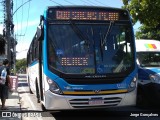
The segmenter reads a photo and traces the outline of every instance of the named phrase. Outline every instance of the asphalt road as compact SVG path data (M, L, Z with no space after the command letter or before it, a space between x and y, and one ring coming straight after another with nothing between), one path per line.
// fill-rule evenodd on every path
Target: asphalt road
M20 97L21 103L21 110L24 111L39 113L40 113L42 117L24 117L23 120L160 120L160 108L147 108L129 107L124 107L103 109L89 110L78 110L60 111L42 111L40 103L37 103L37 99L36 99L35 95L29 93L28 83L27 82L25 77L21 76L20 78L19 76L19 85L18 89Z

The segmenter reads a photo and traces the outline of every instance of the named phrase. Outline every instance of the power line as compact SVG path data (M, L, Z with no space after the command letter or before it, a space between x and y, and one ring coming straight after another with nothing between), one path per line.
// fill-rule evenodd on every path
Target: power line
M27 1L22 4L14 11L13 15L18 11L16 10L20 10L18 9L24 6L23 5L27 4L25 3L32 1L30 0Z
M0 3L4 3L4 1L0 1Z
M24 34L22 36L22 31L21 32L21 34L20 35L16 35L20 37L20 40L23 42L20 44L24 45L25 39L24 39L27 32L28 26L29 17L30 11L30 1L32 0L27 1L29 2L28 10L27 23L26 27L25 28ZM23 5L22 8L22 14L24 12L23 9ZM22 30L22 28L22 27L21 25L21 30ZM21 23L22 24L22 20ZM21 47L21 49L22 49L22 48Z
M24 35L26 34L28 27L29 16L30 10L30 1L29 1L28 14L27 20L27 24L26 29Z
M55 0L49 0L52 2L58 5L62 6L64 6L60 4L54 1Z
M64 0L64 1L73 5L76 5L74 4L73 3L66 0Z
M16 12L16 22L17 22L17 30L18 30L18 27L20 27L18 26L18 17ZM16 9L17 9L17 0L16 0ZM17 31L18 32L18 31ZM18 34L18 33L17 34Z
M23 17L23 11L24 13L23 9L23 5L22 7L22 12L21 25L21 30L20 34L22 34L22 29ZM23 0L22 0L22 4L23 4ZM20 36L20 38L21 38L21 37Z
M94 5L97 5L95 3L89 0L88 1Z
M17 26L17 35L19 36L23 36L25 35L20 35L22 34L22 31L21 32L21 34L18 34L18 23L17 12L22 6L22 13L21 26L20 25L21 31L22 29L22 25L23 17L23 6L27 3L31 1L32 0L29 0L25 2L22 1L22 3L18 8L17 4L17 0L16 1L16 9L13 14L13 16L16 12L16 16ZM28 25L28 20L29 18L28 19L27 17L27 27ZM28 12L28 16L29 17L29 11ZM25 34L26 32L28 30L25 30ZM28 6L30 7L30 5ZM29 8L29 9L30 9L31 8ZM27 29L27 28L26 27L26 29Z
M24 38L27 32L28 26L29 17L30 9L30 1L29 1L28 14L27 19L27 23L25 31L23 35L19 35L22 36L22 45L23 45L25 41Z
M96 2L104 6L108 6L108 7L110 6L106 5L103 3L97 0L95 0Z
M79 0L82 1L84 3L88 4L93 5L91 4L90 3L83 0Z

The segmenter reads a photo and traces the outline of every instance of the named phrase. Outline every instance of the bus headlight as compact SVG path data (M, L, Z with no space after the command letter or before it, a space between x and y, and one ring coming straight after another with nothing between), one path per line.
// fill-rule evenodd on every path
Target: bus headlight
M54 93L57 94L62 94L62 92L58 86L53 80L49 79L47 79L47 81L49 85L49 90Z
M156 74L152 75L151 73L149 76L152 82L155 83L160 84L160 76Z
M137 77L134 77L129 86L128 92L130 92L134 90L135 90L135 89L137 85Z

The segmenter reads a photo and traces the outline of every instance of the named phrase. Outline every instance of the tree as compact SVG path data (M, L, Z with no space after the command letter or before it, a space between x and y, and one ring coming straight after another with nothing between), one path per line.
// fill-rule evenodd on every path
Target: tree
M22 58L24 59L16 60L16 71L22 72L26 72L27 61L26 58Z
M124 5L123 8L127 8L130 13L132 17L134 25L138 20L142 25L140 28L140 32L139 30L136 34L136 37L144 38L160 39L160 15L159 17L160 9L160 0L123 0Z
M143 24L140 28L140 30L136 32L136 38L141 39L139 38L148 39L153 39L160 40L160 29L156 28L154 28L144 25Z

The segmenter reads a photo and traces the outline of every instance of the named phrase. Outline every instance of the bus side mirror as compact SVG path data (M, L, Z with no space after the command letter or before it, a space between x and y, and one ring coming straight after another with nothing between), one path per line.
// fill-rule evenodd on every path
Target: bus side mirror
M42 31L41 26L38 26L37 29L37 38L39 39L41 36L42 35Z
M41 25L43 20L44 22L44 16L42 14L40 17L40 23Z
M43 24L44 18L45 17L41 15L40 18L40 23L38 27L37 28L37 34L36 32L37 36L38 41L39 40L43 40L43 34L44 36L43 32L43 28L44 22Z

